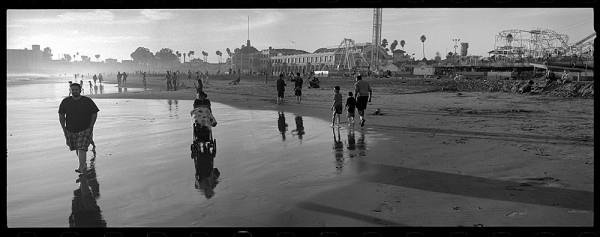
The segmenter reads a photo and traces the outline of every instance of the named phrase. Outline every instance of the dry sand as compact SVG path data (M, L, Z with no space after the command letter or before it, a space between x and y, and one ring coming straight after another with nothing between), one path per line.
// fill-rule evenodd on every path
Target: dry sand
M336 189L324 192L298 208L317 212L345 214L364 213L353 218L360 219L371 214L381 217L380 225L454 226L458 223L489 226L592 226L594 206L593 100L495 92L426 92L428 88L406 87L396 79L382 79L366 78L373 88L373 102L368 105L366 127L394 137L389 144L381 144L370 149L372 172L363 177L370 182L355 186L341 185ZM205 89L211 101L246 109L259 109L270 108L330 120L333 86L340 85L344 101L354 82L351 78L321 78L321 89L304 89L302 104L297 104L293 95L293 82L288 82L286 89L286 105L275 106L275 77L270 77L265 85L265 76L243 77L240 85L227 85L234 77L213 76ZM193 99L196 91L187 79L181 80L189 87L178 91L165 91L165 81L162 75L148 75L148 91L127 93L92 95L93 98L182 99ZM141 75L129 75L127 88L141 87ZM381 109L382 116L371 115L377 108ZM429 190L431 195L424 195L416 190ZM107 82L116 82L115 78L104 77ZM309 217L297 216L299 220ZM413 216L406 213L420 213Z

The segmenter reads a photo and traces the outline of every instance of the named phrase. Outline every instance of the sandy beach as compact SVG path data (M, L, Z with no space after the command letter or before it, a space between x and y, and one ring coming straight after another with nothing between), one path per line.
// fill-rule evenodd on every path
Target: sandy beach
M122 119L119 128L130 129L138 137L156 137L158 146L171 140L187 150L152 150L152 154L137 148L145 145L136 143L131 148L104 137L97 144L132 159L121 163L97 159L97 166L105 166L96 175L105 177L102 183L103 196L97 201L108 225L120 227L181 226L324 227L377 226L571 226L588 227L594 224L594 105L592 99L568 98L499 92L428 91L425 87L411 86L397 78L366 78L373 88L373 100L368 106L365 126L348 127L344 112L340 129L330 127L333 86L340 85L344 101L354 82L352 78L321 78L321 89L303 89L302 103L298 104L293 95L293 82L287 82L285 104L276 106L275 77L254 76L242 77L240 85L228 85L233 77L213 76L205 87L209 99L218 105L215 114L220 124L214 129L220 149L214 165L224 174L211 202L201 202L204 214L197 214L192 207L181 213L164 213L166 221L160 217L140 222L132 211L130 216L114 216L106 210L131 209L136 204L109 204L111 196L135 193L109 177L119 175L134 179L144 178L128 175L122 167L130 167L141 160L133 157L148 157L147 171L130 171L158 179L168 166L154 156L187 156L189 166L189 140L177 138L189 132L189 119L173 120L172 128L157 122L135 120L137 114L146 113L160 116L186 116L195 97L195 90L188 79L181 80L187 87L177 91L166 91L163 75L149 75L147 88L143 88L140 75L131 75L128 79L129 92L96 94L90 95L100 106L99 117ZM182 210L198 204L183 200L178 207L161 206L167 188L154 187L150 198L160 210ZM286 113L289 129L286 134L259 134L265 124L276 124L277 113ZM291 132L294 128L294 117L303 117L307 128L305 139L297 139ZM190 187L189 181L163 179L160 184ZM280 141L282 135L288 137L284 146L274 146L267 150L261 145ZM136 125L146 123L157 128L136 130ZM301 140L303 147L292 148L291 139ZM234 132L238 138L221 142L218 137L228 137ZM66 156L71 155L65 147L55 148ZM114 77L104 76L106 83L117 83ZM255 114L247 111L257 111L250 122L239 119ZM266 158L253 161L243 160L244 156ZM320 156L335 156L335 160L321 161ZM348 142L356 138L356 149L350 149ZM125 117L112 115L110 111L131 114ZM11 148L11 124L9 119L9 159ZM342 146L336 147L335 136L341 136ZM282 157L300 158L279 163ZM121 107L114 105L130 103L135 107ZM178 163L176 169L187 169L184 163ZM243 130L228 128L241 123ZM46 125L59 127L57 119ZM63 145L58 137L51 145ZM169 115L165 103L155 101L169 101ZM123 195L123 199L144 197ZM260 172L260 178L243 178L252 176ZM382 115L372 115L379 108Z

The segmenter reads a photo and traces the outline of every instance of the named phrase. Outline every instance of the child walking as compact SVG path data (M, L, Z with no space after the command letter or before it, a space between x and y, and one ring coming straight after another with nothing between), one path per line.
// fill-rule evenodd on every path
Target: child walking
M334 89L335 95L334 93L334 98L332 106L333 113L332 116L332 122L331 126L333 127L335 123L336 115L337 117L337 124L339 127L340 123L340 115L341 117L343 107L342 106L342 96L340 92L339 94L340 88L339 86L335 86Z
M348 126L350 126L352 124L353 127L355 123L354 119L355 117L355 102L356 102L352 92L348 92L348 97L346 102L345 107L347 110Z

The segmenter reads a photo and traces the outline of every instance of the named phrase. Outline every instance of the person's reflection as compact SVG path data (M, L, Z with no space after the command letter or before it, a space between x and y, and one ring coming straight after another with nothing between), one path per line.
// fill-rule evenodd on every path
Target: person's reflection
M365 134L363 130L361 133L360 131L360 135L356 141L356 147L358 151L359 156L366 156L366 147L367 147L365 139Z
M94 94L98 94L98 86L96 85L94 85L93 89L94 87Z
M123 89L124 94L125 93L127 93L127 89L129 88L125 87Z
M343 157L344 150L344 146L342 140L341 142L341 137L339 129L341 129L338 127L336 128L332 128L333 133L334 143L333 148L335 152L335 158L336 168L338 172L341 172L343 167L344 161L344 155ZM337 131L337 136L336 134Z
M218 169L214 167L214 159L216 156L216 147L209 149L206 143L201 143L196 145L201 147L200 151L194 156L195 174L195 183L194 187L202 193L208 199L212 198L215 194L214 190L216 186L219 182L220 173Z
M122 89L119 85L118 88L118 93L122 93Z
M283 112L278 112L278 128L282 136L282 141L285 141L286 139L285 134L287 130L288 125L285 120L285 116Z
M104 85L102 84L101 83L99 87L100 91L100 94L103 94L104 90Z
M173 101L172 99L168 99L167 101L169 108L169 116L171 119L172 115L172 107Z
M298 137L301 141L302 139L302 137L305 133L303 123L303 119L301 116L297 116L295 117L296 129L292 130L292 135L298 135Z
M174 99L176 100L173 101L175 105L175 118L178 118L178 100Z
M100 208L97 203L97 199L100 197L99 184L96 177L95 164L95 152L90 162L90 166L86 174L80 174L78 179L75 181L80 184L79 188L73 191L74 195L72 202L72 212L69 218L69 227L106 227L106 222L102 217Z
M348 131L347 149L350 151L352 151L356 150L356 142L354 130L350 128Z

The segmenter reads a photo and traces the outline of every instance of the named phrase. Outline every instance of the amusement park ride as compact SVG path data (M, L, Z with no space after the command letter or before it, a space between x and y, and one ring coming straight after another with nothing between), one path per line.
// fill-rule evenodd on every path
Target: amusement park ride
M539 28L531 30L519 30L517 29L501 31L495 38L495 43L494 50L489 53L494 55L496 59L501 59L517 61L525 60L529 61L540 60L545 66L558 65L573 67L582 66L589 66L593 67L594 40L596 36L595 32L573 44L568 44L569 38L567 35L558 33L552 30Z

